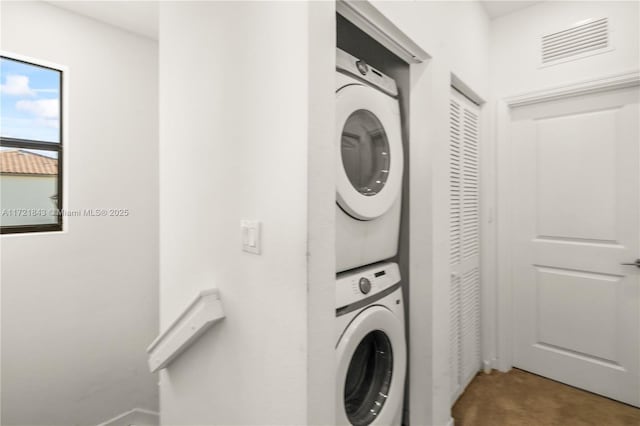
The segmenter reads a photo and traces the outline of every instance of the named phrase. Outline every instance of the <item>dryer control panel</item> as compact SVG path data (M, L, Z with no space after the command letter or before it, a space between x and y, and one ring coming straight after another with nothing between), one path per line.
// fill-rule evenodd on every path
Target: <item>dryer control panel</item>
M341 49L337 49L336 64L336 68L341 72L347 73L359 79L363 80L387 94L394 97L398 97L398 89L395 80L372 67L364 61L349 54Z
M400 282L400 273L397 263L381 263L344 272L337 275L336 286L336 308L347 306L380 293Z

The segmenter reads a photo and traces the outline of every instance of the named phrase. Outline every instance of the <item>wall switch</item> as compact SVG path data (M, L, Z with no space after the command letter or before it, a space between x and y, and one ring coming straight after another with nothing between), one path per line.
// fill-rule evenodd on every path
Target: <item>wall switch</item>
M242 245L243 251L256 254L261 254L261 224L259 221L247 220L242 220L241 225Z

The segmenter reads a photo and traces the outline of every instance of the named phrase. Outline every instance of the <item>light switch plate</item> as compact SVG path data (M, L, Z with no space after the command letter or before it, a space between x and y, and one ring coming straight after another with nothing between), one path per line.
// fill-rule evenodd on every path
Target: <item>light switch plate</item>
M261 254L261 224L259 221L251 220L241 220L241 227L242 247L244 251L255 254Z

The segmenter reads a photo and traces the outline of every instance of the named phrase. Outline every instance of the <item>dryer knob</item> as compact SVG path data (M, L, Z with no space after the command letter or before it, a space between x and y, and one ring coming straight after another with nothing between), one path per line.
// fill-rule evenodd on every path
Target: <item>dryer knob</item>
M364 277L359 279L359 287L360 291L364 294L368 294L370 292L371 288L371 284L370 280Z
M356 66L358 70L362 75L366 75L368 73L369 69L368 65L363 61L359 60L356 62Z

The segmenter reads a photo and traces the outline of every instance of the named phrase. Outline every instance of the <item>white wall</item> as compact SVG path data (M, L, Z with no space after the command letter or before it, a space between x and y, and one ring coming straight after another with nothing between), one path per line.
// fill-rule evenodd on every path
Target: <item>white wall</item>
M334 2L310 2L308 6L308 79L308 108L307 195L307 307L307 421L307 425L323 425L335 423L336 377L326 372L334 371L336 363L335 345L336 341L334 325L335 315L335 200L336 180L335 165L338 145L326 142L335 138L335 73L336 19Z
M497 144L490 147L491 167L495 168L508 163L506 144L508 140L500 136L506 124L506 105L501 101L508 97L634 70L640 69L640 3L631 1L618 2L614 1L547 1L501 17L492 21L490 57L491 71L491 118L497 125L492 131ZM495 230L492 226L492 234L485 236L486 252L493 254L486 264L490 266L484 273L493 278L488 280L487 299L495 301L485 311L491 313L490 326L484 336L488 357L496 359L495 365L503 371L511 368L511 336L508 312L511 305L507 289L497 287L497 279L508 274L508 264L498 261L504 258L511 248L497 245ZM566 28L586 19L608 17L610 22L612 51L587 57L579 60L540 68L540 36ZM507 218L505 195L508 183L497 174L491 187L483 196L496 211L497 224L502 228Z
M157 410L156 378L147 371L145 347L157 334L158 229L157 68L157 43L43 3L21 2L1 2L1 50L68 66L68 130L66 171L68 208L73 209L96 208L128 208L132 213L127 217L72 217L67 219L67 232L60 233L1 236L2 319L2 425L85 425L96 424L135 407Z
M640 38L640 3L633 1L547 1L491 21L491 89L496 98L500 98L534 90L552 87L582 80L638 69L640 62L639 42ZM588 57L581 60L540 68L540 36L564 29L584 19L609 17L613 51Z
M447 68L485 99L488 97L489 79L489 20L481 4L477 1L403 1L375 0L371 2L387 17L431 55L433 59L446 64Z
M332 171L333 149L325 150L318 144L309 149L308 142L328 133L333 125L332 115L334 54L331 4L256 2L164 2L160 4L160 225L161 327L166 327L201 288L219 287L226 317L161 373L161 423L168 425L221 424L329 424L333 422L333 284L331 214L334 187L332 177L323 183L309 175L310 170ZM262 222L262 254L258 256L241 251L240 219L255 219ZM322 253L322 260L309 269L306 261L315 257L316 248ZM314 203L327 214L318 219L307 207ZM321 169L310 157L314 152L322 157ZM315 93L317 104L310 107L310 93ZM310 73L321 77L311 82ZM316 44L323 46L314 56ZM317 111L310 121L311 109Z
M411 93L410 189L411 193L410 232L410 374L409 422L415 425L445 425L450 420L449 337L449 237L448 148L449 134L448 121L450 82L452 72L483 99L488 99L489 77L489 21L481 5L476 1L447 2L374 1L374 5L432 56L427 63L411 66Z

